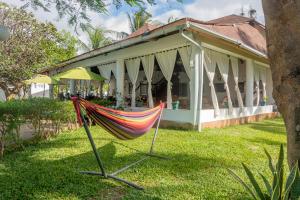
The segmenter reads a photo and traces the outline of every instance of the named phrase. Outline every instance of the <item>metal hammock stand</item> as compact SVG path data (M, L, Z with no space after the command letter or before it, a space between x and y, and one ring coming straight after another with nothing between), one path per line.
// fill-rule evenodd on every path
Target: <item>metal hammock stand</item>
M134 166L151 157L154 157L162 159L168 159L165 157L153 154L153 149L158 132L159 125L161 120L162 113L162 109L159 116L157 120L156 128L154 134L150 148L149 153L145 153L145 156L139 160L125 166L115 171L116 172L109 173L105 170L103 162L101 159L100 155L97 150L96 146L91 133L87 122L80 108L79 113L80 111L80 117L82 121L85 131L88 137L89 141L91 145L98 165L100 170L99 172L95 171L80 171L81 174L83 174L99 176L106 179L113 179L113 180L127 184L127 185L139 190L143 190L144 188L134 183L124 179L117 176L116 175ZM78 100L76 103L78 104Z

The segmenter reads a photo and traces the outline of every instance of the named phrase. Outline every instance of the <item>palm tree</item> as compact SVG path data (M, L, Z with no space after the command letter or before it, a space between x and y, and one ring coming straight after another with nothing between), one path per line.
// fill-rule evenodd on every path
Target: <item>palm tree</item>
M87 33L88 37L88 43L86 43L79 39L78 41L81 49L82 49L85 51L90 51L101 47L112 43L119 40L125 39L128 35L127 33L110 30L105 29L101 27L94 27L91 25L87 25L82 29Z
M178 20L179 18L172 16L171 15L168 19L167 23L171 23Z
M145 24L151 20L149 19L153 16L144 9L146 8L141 8L141 9L131 15L132 14L127 13L127 15L129 22L130 29L132 33L134 32L140 28Z
M85 51L89 51L95 49L96 49L109 44L112 43L112 39L108 37L107 36L108 31L104 29L101 27L94 27L90 25L89 25L85 27L84 31L87 33L88 37L88 43L86 43L79 39L79 41L78 41L81 48L82 49Z

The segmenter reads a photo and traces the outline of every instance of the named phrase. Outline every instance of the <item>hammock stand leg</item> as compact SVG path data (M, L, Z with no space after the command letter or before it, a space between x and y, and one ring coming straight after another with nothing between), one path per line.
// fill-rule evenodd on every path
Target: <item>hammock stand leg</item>
M158 117L156 128L155 131L152 141L152 142L149 153L150 157L151 155L156 156L153 154L153 150L156 138L158 133L158 129L160 124L162 114L162 110L160 113L159 119Z
M116 181L122 182L134 188L141 190L144 188L134 183L128 181L119 177L115 176L116 174L121 172L138 163L144 160L145 159L142 159L123 168L111 174L107 174L105 171L103 163L99 154L97 151L97 149L87 123L81 111L80 112L80 116L83 122L83 125L89 139L91 145L98 164L101 172L87 171L82 171L79 173L83 174L100 176L104 178L110 178Z

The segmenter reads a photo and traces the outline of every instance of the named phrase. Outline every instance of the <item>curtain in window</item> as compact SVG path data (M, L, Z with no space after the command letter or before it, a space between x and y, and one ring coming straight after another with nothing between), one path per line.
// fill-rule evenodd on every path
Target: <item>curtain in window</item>
M237 96L238 103L240 108L244 108L243 101L240 90L238 84L239 82L238 81L239 67L238 62L238 58L234 57L230 57L231 61L231 65L233 73L235 85L235 89Z
M228 107L230 115L231 114L233 110L232 102L229 88L228 84L228 80L229 64L229 59L227 55L221 53L215 52L216 59L217 61L217 65L221 74L222 78L224 82L224 89L225 87L228 103Z
M263 100L266 100L267 95L266 94L266 68L262 67L261 68L259 73L260 75L260 80L262 81L263 91Z
M218 116L220 113L217 96L213 82L215 74L216 63L215 56L212 50L206 49L204 51L204 67L208 77L209 81L209 85L211 89L211 94L213 106L214 108L215 116Z
M191 74L192 74L190 66L190 61L191 51L191 47L182 47L184 48L179 48L178 51L180 55L181 59L183 63L184 68L189 79L190 81L191 79Z
M131 107L135 107L136 106L135 102L136 94L135 92L136 88L136 84L139 72L140 62L140 58L135 58L137 59L133 59L125 60L125 62L129 78L133 85L132 89L131 106Z
M171 50L169 51L158 53L156 55L157 60L161 70L168 83L167 84L167 108L170 109L172 108L172 101L171 84L171 80L175 64L176 60L177 50Z
M260 75L260 70L258 66L255 66L254 69L254 80L256 84L255 93L255 97L256 103L255 101L255 106L259 106L260 98L260 90L259 85L260 77L259 73Z
M116 79L117 77L117 67L116 63L111 63L111 65L110 63L113 74L115 77Z
M148 83L148 103L150 108L153 108L154 104L153 106L152 88L152 79L154 67L154 55L148 55L141 58L144 70Z
M106 79L105 82L108 83L110 81L111 77L112 65L110 64L106 64L108 65L102 65L97 67L102 77Z

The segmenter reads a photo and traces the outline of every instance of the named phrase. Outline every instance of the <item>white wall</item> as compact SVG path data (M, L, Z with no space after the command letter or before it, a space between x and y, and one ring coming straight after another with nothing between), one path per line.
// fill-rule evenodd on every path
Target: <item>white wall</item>
M0 90L0 101L5 101L6 99L4 91L1 89Z
M44 84L32 84L31 87L31 96L34 97L43 97L44 89ZM49 85L47 84L45 84L45 97L49 97Z
M201 121L202 123L228 119L232 119L241 117L245 117L260 114L271 113L273 110L273 106L271 105L267 106L249 107L244 107L244 109L238 108L233 108L233 113L231 114L229 114L228 109L220 109L220 115L216 117L215 117L213 109L202 110L201 113Z

